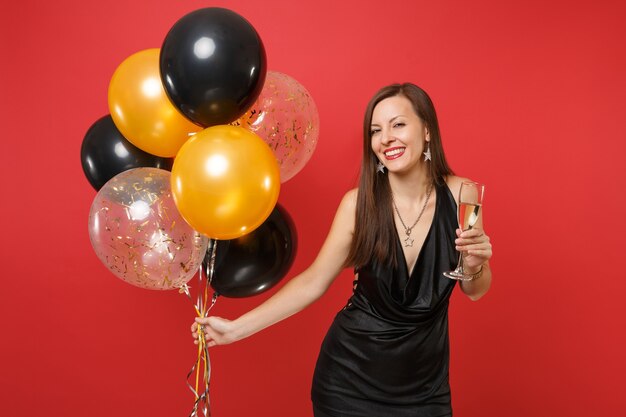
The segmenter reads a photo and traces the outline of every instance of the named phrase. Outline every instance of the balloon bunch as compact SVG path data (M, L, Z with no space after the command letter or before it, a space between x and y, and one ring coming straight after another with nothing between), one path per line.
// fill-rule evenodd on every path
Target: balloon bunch
M319 131L319 118L314 101L305 88L288 75L267 71L266 54L260 36L248 21L231 10L213 7L196 10L179 19L166 35L161 48L147 49L131 55L118 66L109 83L108 100L110 113L94 123L86 134L81 147L81 162L88 181L98 192L91 207L89 219L90 240L98 257L111 272L126 282L142 288L158 290L178 289L191 299L189 281L198 270L198 298L194 306L199 316L206 316L219 294L229 297L246 297L258 294L274 286L289 271L296 248L295 228L286 210L277 204L281 184L296 175L308 161L315 148ZM196 376L195 387L190 386L196 397L192 415L209 413L208 385L210 369L207 350L202 338L197 361L190 373ZM202 372L205 389L200 391L198 383ZM209 286L215 291L210 300L208 295Z

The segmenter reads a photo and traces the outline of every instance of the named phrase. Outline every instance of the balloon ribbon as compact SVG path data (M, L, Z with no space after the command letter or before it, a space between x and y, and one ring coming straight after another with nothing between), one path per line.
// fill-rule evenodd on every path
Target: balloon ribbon
M198 417L200 412L206 417L211 417L209 392L211 371L210 359L206 342L203 326L198 326L198 354L197 359L187 375L187 385L194 395L195 401L189 417ZM217 243L215 239L210 239L207 251L209 257L209 261L206 266L206 271L201 264L199 269L198 278L198 293L194 306L197 316L203 318L208 317L208 314L215 304L219 294L215 291L208 303L209 298L208 295L210 286L214 273L215 258ZM179 291L183 293L193 302L189 286L183 283ZM189 382L193 375L195 384L193 385ZM200 392L200 385L201 381L203 386Z

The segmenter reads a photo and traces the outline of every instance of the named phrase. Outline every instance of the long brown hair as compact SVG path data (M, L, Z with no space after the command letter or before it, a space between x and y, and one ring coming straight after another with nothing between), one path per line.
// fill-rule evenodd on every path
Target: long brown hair
M434 106L428 94L422 88L410 83L387 85L379 90L368 103L365 114L363 128L363 152L357 200L354 236L346 262L346 266L362 267L374 259L383 264L397 266L397 257L395 239L395 228L390 186L387 174L377 173L376 167L378 160L371 147L371 124L373 111L377 104L388 97L404 96L411 102L416 113L429 131L431 157L429 175L432 182L441 186L445 180L445 176L454 174L447 163L443 150L438 122Z

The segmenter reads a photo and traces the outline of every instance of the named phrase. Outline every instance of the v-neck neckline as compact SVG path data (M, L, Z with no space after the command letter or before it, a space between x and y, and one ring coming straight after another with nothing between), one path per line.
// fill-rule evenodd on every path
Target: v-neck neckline
M427 243L429 239L435 222L438 215L439 201L439 190L437 186L433 191L435 191L435 211L432 218L431 223L428 230L426 235L423 241L412 269L409 271L409 266L403 249L402 242L398 233L397 227L394 226L396 236L396 240L399 245L401 256L402 254L402 263L404 266L405 271L409 281L418 264L422 258L422 254Z

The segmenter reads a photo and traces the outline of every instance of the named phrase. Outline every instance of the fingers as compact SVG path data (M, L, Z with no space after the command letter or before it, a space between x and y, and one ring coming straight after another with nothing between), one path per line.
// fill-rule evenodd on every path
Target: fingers
M200 327L198 323L194 322L191 326L191 334L193 338L197 340L199 336Z
M203 325L202 322L206 322L208 320L205 318L198 318L194 319L196 320L191 326L190 331L191 329L191 335L194 340L194 344L198 344L198 340L200 336L200 332L202 331L202 334L206 335L206 327L208 326Z
M207 347L211 347L219 345L215 341L211 340L212 341L205 341L205 344ZM194 343L196 345L200 344L199 343L199 340L195 340Z
M480 244L476 244L474 245L457 245L456 248L457 251L463 252L468 255L476 255L480 253L486 253L491 251L490 247L486 245Z
M205 342L208 346L213 346L217 344L214 339L219 334L214 331L207 325L201 327L197 327L195 332L192 332L192 336L194 339L194 344L198 344L201 336L204 336Z
M205 341L210 342L215 342L222 339L222 335L209 326L205 326L204 331L205 329Z
M455 242L460 238L461 239L480 239L485 238L488 242L489 238L482 229L474 228L476 229L469 229L464 231L460 229L456 229L456 233L457 239Z
M457 239L455 239L455 244L460 246L464 245L473 244L482 244L489 243L490 239L481 229L472 229L460 232L460 229L457 229Z
M469 250L467 251L467 255L479 257L479 258L490 259L492 255L491 249L478 249L476 250Z
M462 232L460 228L455 231L457 232L457 236L463 238L469 238L486 236L483 229L478 228L474 228L463 231Z
M225 335L229 330L231 321L218 317L208 317L206 318L196 317L194 322L191 326L191 332L194 339L194 344L198 344L200 336L204 336L206 345L210 347L220 344L229 343L229 338Z
M202 326L202 331L206 336L209 321L208 318L206 318L196 317L194 322L191 326L191 332L192 336L196 341L196 345L198 340L199 336L200 327Z
M482 229L477 228L464 231L457 229L457 239L455 239L455 250L465 253L465 257L470 255L485 259L489 259L492 255L492 248L489 236L486 235Z

